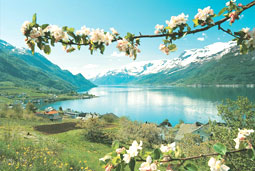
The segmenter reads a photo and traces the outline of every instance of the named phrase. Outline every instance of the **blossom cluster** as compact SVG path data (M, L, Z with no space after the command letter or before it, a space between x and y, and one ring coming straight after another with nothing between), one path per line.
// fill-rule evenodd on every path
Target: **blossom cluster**
M188 19L188 15L186 15L183 13L177 16L172 16L170 20L171 21L166 20L166 24L172 29L176 28L176 27L181 25L186 24L186 23Z
M138 150L141 150L142 148L142 144L143 144L141 140L139 145L137 142L138 141L133 141L132 145L130 146L128 150L126 150L127 153L122 156L124 156L123 160L127 163L129 163L131 159L132 158L137 156L138 154Z
M208 162L208 166L209 166L211 171L228 171L230 168L227 166L221 163L223 162L221 160L217 160L213 157L212 156Z
M252 130L242 129L243 130L237 129L239 130L237 138L234 139L234 140L236 143L235 148L238 149L239 149L239 147L242 140L243 142L246 138L248 136L252 133L254 133L254 130L250 129Z
M244 28L241 30L244 34L245 32L245 34L244 38L246 39L245 43L249 49L251 46L251 48L255 48L255 28L253 28L253 30L248 29L250 28Z
M170 151L171 149L171 151L175 151L176 149L176 143L174 142L170 144L167 144L166 146L162 144L160 148L160 149L162 153L166 153Z
M169 55L170 50L169 49L165 44L160 44L159 49L164 53L167 55Z
M117 41L117 46L116 46L119 50L120 52L124 52L126 56L130 56L131 57L135 56L135 54L140 53L140 49L138 48L138 44L135 43L135 45L132 45L129 41L124 38L122 39Z
M195 15L195 19L197 19L205 22L206 21L208 17L210 17L214 15L214 12L212 8L211 10L209 5L208 7L207 7L202 10L203 9L198 9L198 13Z
M50 36L53 36L55 40L55 42L59 42L57 41L62 40L66 42L67 42L69 38L66 32L63 31L62 28L61 28L56 25L51 25L47 26L44 30L44 32L48 32L52 35Z
M26 21L22 24L21 31L24 36L29 29L29 27L31 23L32 22Z
M152 163L152 159L151 156L149 156L146 158L146 162L143 162L140 166L139 170L142 171L157 171L157 164L156 163Z
M158 34L164 30L164 25L159 25L158 23L155 27L155 29L156 29L154 33L157 34Z

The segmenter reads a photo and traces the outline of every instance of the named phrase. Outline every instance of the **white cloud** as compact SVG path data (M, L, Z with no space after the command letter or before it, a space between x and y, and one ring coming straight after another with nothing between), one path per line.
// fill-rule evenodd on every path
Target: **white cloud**
M82 65L82 69L93 69L98 67L98 65L94 64L88 64L83 66Z
M125 56L125 53L123 52L119 53L115 51L110 55L113 57L120 57Z
M202 36L208 36L204 33L202 33Z
M197 40L202 41L206 40L205 39L204 37L198 37Z
M219 36L217 39L218 40L220 40Z

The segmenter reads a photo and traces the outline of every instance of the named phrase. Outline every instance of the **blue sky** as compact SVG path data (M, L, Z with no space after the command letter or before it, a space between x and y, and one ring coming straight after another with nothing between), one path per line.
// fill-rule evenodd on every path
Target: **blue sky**
M225 6L226 0L159 0L131 0L127 1L115 0L59 0L0 0L0 38L18 47L26 47L24 40L24 36L20 33L20 28L23 22L27 20L31 20L33 14L37 13L37 20L39 24L47 23L62 26L68 26L73 27L77 30L84 25L91 28L101 28L107 31L113 26L117 31L123 35L127 32L147 34L153 34L155 25L158 24L165 24L165 20L169 20L171 16L175 16L183 12L189 15L189 24L193 25L191 21L196 13L198 8L203 8L209 6L217 13ZM65 53L60 45L53 48L51 55L45 55L48 59L62 68L67 69L75 74L79 72L86 76L90 76L102 71L109 69L114 68L133 62L130 58L123 56L118 57L112 54L118 52L115 42L106 49L104 56L97 52L92 56L89 52L87 47L83 47L80 51L76 51L72 53ZM142 52L138 56L137 61L165 59L170 59L179 55L186 49L199 48L203 47L212 43L221 41L224 42L231 40L233 38L215 28L208 31L194 35L187 35L184 39L176 41L179 50L167 56L158 50L158 46L162 42L162 38L152 39L142 39L140 48ZM223 25L226 28L231 28L234 30L239 30L244 27L248 27L253 28L255 24L251 22L255 17L255 6L243 13L241 19L231 26L227 23ZM245 4L251 1L240 1L241 3ZM36 51L44 54L37 49Z

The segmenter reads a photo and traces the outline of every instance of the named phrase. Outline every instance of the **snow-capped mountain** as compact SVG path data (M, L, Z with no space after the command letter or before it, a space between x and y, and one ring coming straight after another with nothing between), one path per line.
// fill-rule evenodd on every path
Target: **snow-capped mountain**
M220 60L224 55L231 54L235 56L238 55L238 47L235 42L231 41L225 43L219 42L203 47L205 48L197 49L185 50L179 57L167 60L156 60L150 61L134 62L116 69L110 70L106 72L102 73L91 79L94 83L103 85L110 84L119 84L136 83L144 82L144 80L155 76L160 74L168 75L166 76L171 77L171 75L179 73L195 65L197 66L201 66L206 63L213 60ZM147 81L146 81L148 84L153 84Z

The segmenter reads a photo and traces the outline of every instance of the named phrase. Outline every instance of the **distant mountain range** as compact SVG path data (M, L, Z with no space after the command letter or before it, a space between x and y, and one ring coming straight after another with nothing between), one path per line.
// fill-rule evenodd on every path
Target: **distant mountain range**
M32 55L30 50L23 48L17 48L3 40L0 40L0 81L6 81L13 82L17 86L29 87L34 88L39 88L45 90L59 91L82 90L87 90L96 86L86 79L80 74L74 75L67 70L63 70L59 67L48 60L42 55L38 53Z
M220 42L212 44L201 49L197 49L185 50L179 57L167 60L160 60L140 62L135 62L117 69L110 70L100 74L90 80L94 83L100 85L138 84L147 85L190 85L199 84L203 85L230 84L255 84L255 52L253 51L246 55L239 55L239 49L235 42L230 41L225 43Z

